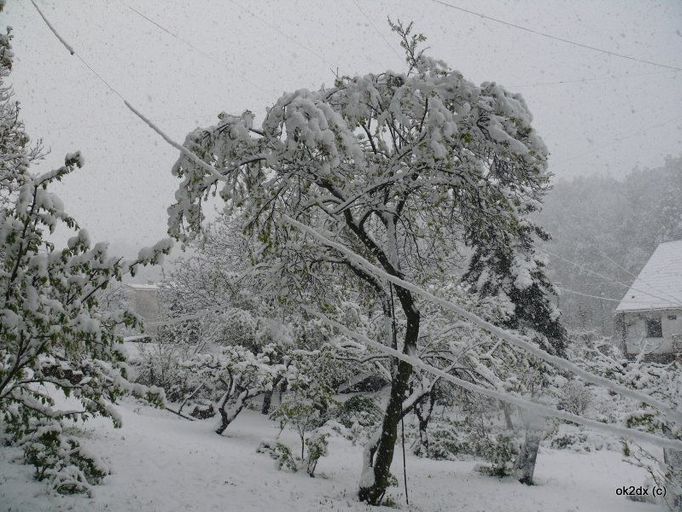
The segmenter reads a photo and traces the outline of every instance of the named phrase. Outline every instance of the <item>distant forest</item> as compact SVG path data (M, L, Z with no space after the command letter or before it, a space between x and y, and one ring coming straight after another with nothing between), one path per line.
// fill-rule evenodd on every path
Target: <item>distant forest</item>
M585 330L596 330L604 334L611 334L613 312L627 289L621 283L630 284L658 245L663 242L682 239L682 157L667 159L662 167L654 169L635 169L621 179L600 175L578 177L571 180L558 179L548 195L539 221L553 237L546 247L553 281L560 289L559 304L566 324L570 329ZM584 295L598 296L606 299L591 298ZM609 279L600 278L595 274L600 274Z

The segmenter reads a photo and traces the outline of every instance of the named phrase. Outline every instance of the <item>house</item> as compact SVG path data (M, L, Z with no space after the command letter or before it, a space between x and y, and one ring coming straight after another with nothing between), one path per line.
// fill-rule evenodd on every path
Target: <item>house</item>
M129 283L125 285L127 299L130 309L141 318L145 325L145 332L149 334L154 334L156 327L152 322L158 322L162 317L161 304L159 296L159 287L154 284L141 284Z
M654 252L615 310L614 326L616 338L627 357L632 358L641 353L648 360L666 362L682 357L682 240L660 244Z

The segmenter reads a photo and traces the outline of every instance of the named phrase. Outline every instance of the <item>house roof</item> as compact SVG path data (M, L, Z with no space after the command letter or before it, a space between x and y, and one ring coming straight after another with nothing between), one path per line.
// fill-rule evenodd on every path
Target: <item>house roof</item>
M617 307L615 312L640 311L674 309L682 309L682 240L660 244L656 249Z

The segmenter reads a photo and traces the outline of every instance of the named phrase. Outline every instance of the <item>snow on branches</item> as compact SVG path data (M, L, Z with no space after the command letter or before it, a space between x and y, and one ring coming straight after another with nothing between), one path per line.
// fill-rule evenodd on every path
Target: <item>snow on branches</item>
M452 273L458 245L496 238L515 240L521 236L529 213L537 209L548 183L547 148L531 126L532 117L522 97L494 83L473 84L441 62L425 56L417 47L424 38L398 23L391 26L403 40L408 66L407 73L386 72L353 77L339 76L332 87L286 93L270 107L260 127L254 127L251 111L238 116L221 115L219 124L189 133L173 172L181 181L174 204L169 208L169 234L185 242L203 229L202 203L217 193L258 247L255 261L272 265L274 276L282 282L279 300L283 304L314 302L322 305L340 303L340 296L329 297L341 274L344 290L362 291L363 300L371 310L378 305L386 319L385 342L399 347L397 339L390 340L390 324L398 325L404 353L415 353L419 336L420 314L415 296L403 286L394 288L400 310L395 313L389 287L355 260L282 221L287 216L328 234L334 242L371 261L391 276L407 277L421 284L436 284ZM373 488L361 491L361 499L377 504L386 489L397 426L412 370L408 362L401 361L392 380L392 389L381 437L374 453L380 464L374 468Z
M50 186L84 164L79 152L67 154L64 165L42 175L33 175L28 168L35 155L5 91L0 83L0 199L0 352L0 423L13 442L23 447L26 461L36 466L36 478L47 479L58 492L89 492L89 486L100 481L107 472L96 459L83 448L76 437L67 433L70 422L99 415L111 418L117 427L121 423L111 404L122 394L133 393L158 403L164 399L161 391L130 384L125 378L125 364L117 346L121 340L116 328L137 324L136 316L126 311L106 311L99 307L100 295L112 281L120 281L125 274L134 273L137 266L158 263L170 249L169 239L143 251L137 260L129 262L109 254L105 243L92 244L88 235L65 210L59 197L50 191ZM60 249L47 238L61 224L75 233ZM4 70L9 70L9 37L0 39L0 59ZM64 396L77 404L74 409L65 409L62 403Z

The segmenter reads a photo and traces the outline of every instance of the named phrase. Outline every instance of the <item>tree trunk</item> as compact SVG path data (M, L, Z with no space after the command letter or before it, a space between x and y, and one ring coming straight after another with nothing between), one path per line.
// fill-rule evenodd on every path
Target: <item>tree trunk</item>
M525 439L515 464L515 470L516 476L521 483L528 485L535 485L533 480L537 456L542 435L542 431L531 428L528 428L525 435Z
M414 411L418 421L418 426L420 443L428 457L429 446L429 442L427 429L433 410L435 403L435 394L433 390L416 402L414 406Z
M506 426L507 430L513 431L514 427L511 416L511 413L509 404L503 402L502 405L505 421Z
M261 410L261 414L265 415L269 414L272 398L275 389L271 389L273 390L266 391L263 397L263 400Z
M221 418L221 422L216 431L217 434L221 435L243 409L246 404L246 401L248 397L248 390L243 390L234 402L228 403L227 396L223 401L218 408Z
M391 391L378 441L374 450L366 451L362 478L360 484L359 499L373 505L379 505L389 485L391 465L398 433L397 428L402 415L402 408L412 371L412 366L400 360L391 384ZM419 331L419 322L420 318L418 310L414 307L411 296L407 297L397 292L407 317L407 323L403 351L409 355L416 347ZM373 478L370 477L370 471L373 471Z

